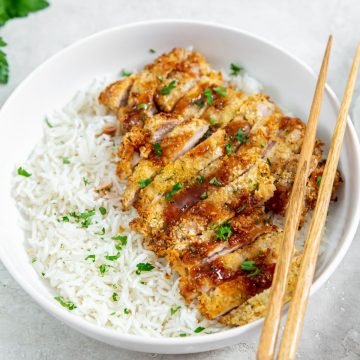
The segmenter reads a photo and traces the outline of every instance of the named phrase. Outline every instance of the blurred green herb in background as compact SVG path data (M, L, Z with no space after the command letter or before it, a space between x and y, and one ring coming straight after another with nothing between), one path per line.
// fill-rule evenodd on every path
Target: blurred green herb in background
M29 13L38 11L43 9L49 6L49 3L45 0L0 0L0 26L3 26L8 20L19 17L26 17ZM8 82L9 74L9 65L7 59L6 53L0 49L0 84L5 84ZM0 47L3 47L7 45L5 41L0 36Z

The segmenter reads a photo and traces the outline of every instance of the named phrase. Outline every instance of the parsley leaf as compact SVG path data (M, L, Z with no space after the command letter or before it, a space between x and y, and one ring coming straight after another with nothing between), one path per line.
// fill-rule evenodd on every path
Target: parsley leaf
M88 255L87 258L86 256L84 260L89 260L89 259L93 261L91 262L95 262L95 258L96 258L95 254L90 254L92 255Z
M101 264L99 267L99 270L101 274L104 274L110 266L110 265L105 264Z
M205 200L203 199L207 199L208 196L206 191L204 192L200 195L200 199Z
M208 119L211 125L214 126L218 126L220 125L218 121L211 116L209 116Z
M162 155L162 149L160 144L158 143L153 143L152 146L154 150L156 156L159 157Z
M137 267L136 274L138 275L143 271L150 271L155 268L152 264L148 263L139 263L135 266Z
M144 188L150 184L153 180L154 179L149 178L147 179L142 179L137 182L140 186L142 188Z
M45 122L49 128L53 128L53 125L52 125L47 117L46 116L44 120Z
M258 267L254 266L255 262L256 261L250 260L246 260L242 262L241 266L241 270L243 270L247 272L249 272L248 277L252 277L257 275L260 274L261 270Z
M63 157L63 164L70 164L70 162L69 158L65 157Z
M201 175L202 176L198 176L196 179L196 182L199 184L203 183L205 181L205 177Z
M183 185L180 183L176 183L173 187L171 191L165 194L165 199L169 201L172 201L172 196L174 195L183 188Z
M152 48L150 48L149 51L151 53L156 53L156 50Z
M247 208L247 205L246 204L242 205L239 209L236 210L237 215L238 214L240 213Z
M0 82L1 84L5 84L8 82L9 72L9 67L6 53L1 50L0 51ZM6 42L5 43L1 37L0 38L0 47L3 47L7 45Z
M99 210L102 215L105 215L107 211L104 207L100 207Z
M225 146L226 151L227 155L231 155L233 153L233 149L230 143L227 143Z
M113 301L117 301L118 299L118 294L114 292L112 295L112 299Z
M235 135L235 136L239 142L240 143L247 143L249 139L244 131L240 128L239 128Z
M28 172L24 169L21 167L19 167L17 171L17 174L25 177L30 177L32 174Z
M227 92L226 88L216 87L212 90L214 91L219 94L219 95L223 97L227 96Z
M209 185L210 184L218 186L222 186L222 182L220 181L215 177L214 177L209 181Z
M125 235L116 235L110 238L117 241L120 241L121 243L121 245L125 246L127 243L127 236Z
M224 240L229 240L232 234L231 226L229 222L225 222L221 225L220 225L214 230L215 234L215 240L219 239Z
M177 308L171 308L170 310L170 314L173 315L182 307L180 306L175 307Z
M53 298L58 301L62 306L67 308L67 309L71 311L72 310L76 309L77 307L73 302L65 300L64 298L60 296L57 296Z
M233 76L237 76L243 68L240 66L236 64L232 63L230 65L230 71L231 69L230 75Z
M212 90L209 88L207 89L203 92L204 97L205 96L207 104L210 105L213 103L213 97Z
M141 110L146 110L148 109L150 105L147 103L141 103L137 105L136 108L136 109Z
M170 85L165 86L160 90L160 94L162 95L166 95L170 94L170 91L174 88L176 87L176 80L172 80L169 84Z
M125 77L130 77L128 76L132 75L132 72L125 69L122 69L121 71L121 75Z
M322 178L322 176L317 176L316 181L318 187L320 187Z
M119 252L115 255L109 255L105 256L105 259L110 261L114 261L118 259L120 256L120 252Z
M127 308L124 309L124 314L128 315L130 312L131 311Z
M199 333L203 331L204 329L205 331L205 328L200 326L198 327L194 330L195 333Z

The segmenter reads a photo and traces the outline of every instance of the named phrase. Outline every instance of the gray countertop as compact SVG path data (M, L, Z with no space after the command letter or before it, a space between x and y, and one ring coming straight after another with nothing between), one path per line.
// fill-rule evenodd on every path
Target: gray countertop
M109 27L136 21L161 18L175 18L205 20L236 26L269 39L298 56L314 68L318 69L327 35L331 32L335 36L328 81L338 95L342 94L355 45L360 39L360 2L356 0L320 0L314 1L260 0L254 1L222 0L184 0L180 1L160 0L128 1L120 0L50 0L51 7L27 18L13 20L1 29L1 35L9 44L6 49L11 68L9 85L0 86L0 105L4 102L13 89L38 65L65 46L79 39ZM259 333L255 331L242 337L238 345L207 353L175 356L138 353L116 349L88 338L74 331L53 318L42 309L19 287L0 263L0 359L12 360L23 359L161 359L254 359ZM331 278L310 300L298 357L305 359L360 359L360 272L358 257L360 253L360 235L358 231L348 254ZM355 96L356 102L352 109L355 123L360 121L360 87L359 80Z

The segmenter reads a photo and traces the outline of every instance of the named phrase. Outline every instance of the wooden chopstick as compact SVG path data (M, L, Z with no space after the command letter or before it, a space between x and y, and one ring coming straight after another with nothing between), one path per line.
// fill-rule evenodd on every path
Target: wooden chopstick
M288 275L291 259L293 254L295 238L298 228L308 178L310 162L315 142L317 125L322 101L329 59L332 41L332 36L330 35L328 41L316 87L307 125L304 136L300 157L285 219L285 223L283 237L280 249L279 258L275 270L269 297L269 303L265 320L260 339L257 355L257 360L268 360L273 359L281 317L283 305L283 300L286 288Z
M335 177L337 169L340 153L346 126L347 115L353 93L360 60L360 43L357 48L342 101L339 112L326 163L322 177L317 201L307 237L301 266L294 296L292 300L278 354L278 360L295 359L298 345L301 333L310 290L316 266L319 248L326 219Z

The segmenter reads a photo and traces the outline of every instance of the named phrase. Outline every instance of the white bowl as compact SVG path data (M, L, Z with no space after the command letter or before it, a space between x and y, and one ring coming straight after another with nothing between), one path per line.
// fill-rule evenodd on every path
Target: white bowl
M163 353L184 353L205 351L241 342L241 335L260 324L261 320L248 325L215 334L183 338L151 338L119 333L93 324L59 306L53 299L48 289L32 268L24 247L24 235L18 226L19 215L10 194L11 177L16 164L22 164L35 144L41 138L41 125L45 114L63 106L79 89L88 85L94 77L117 72L122 68L138 68L154 59L147 49L156 48L158 53L177 47L193 46L204 54L215 68L228 68L231 62L238 62L254 77L260 80L265 86L265 91L294 114L306 121L315 85L315 75L311 69L295 57L265 40L234 28L205 23L175 20L138 23L119 27L96 34L65 49L47 61L25 79L9 98L0 113L0 141L1 187L0 218L2 222L0 229L0 256L7 269L28 294L50 313L73 328L91 337L115 346L140 351ZM326 236L327 247L319 260L312 292L316 291L331 275L347 251L354 235L359 221L359 143L352 125L349 120L339 165L345 181L340 190L337 204L332 209L332 218L337 221L329 221ZM320 119L319 136L328 144L335 122L339 104L332 90L327 86Z

